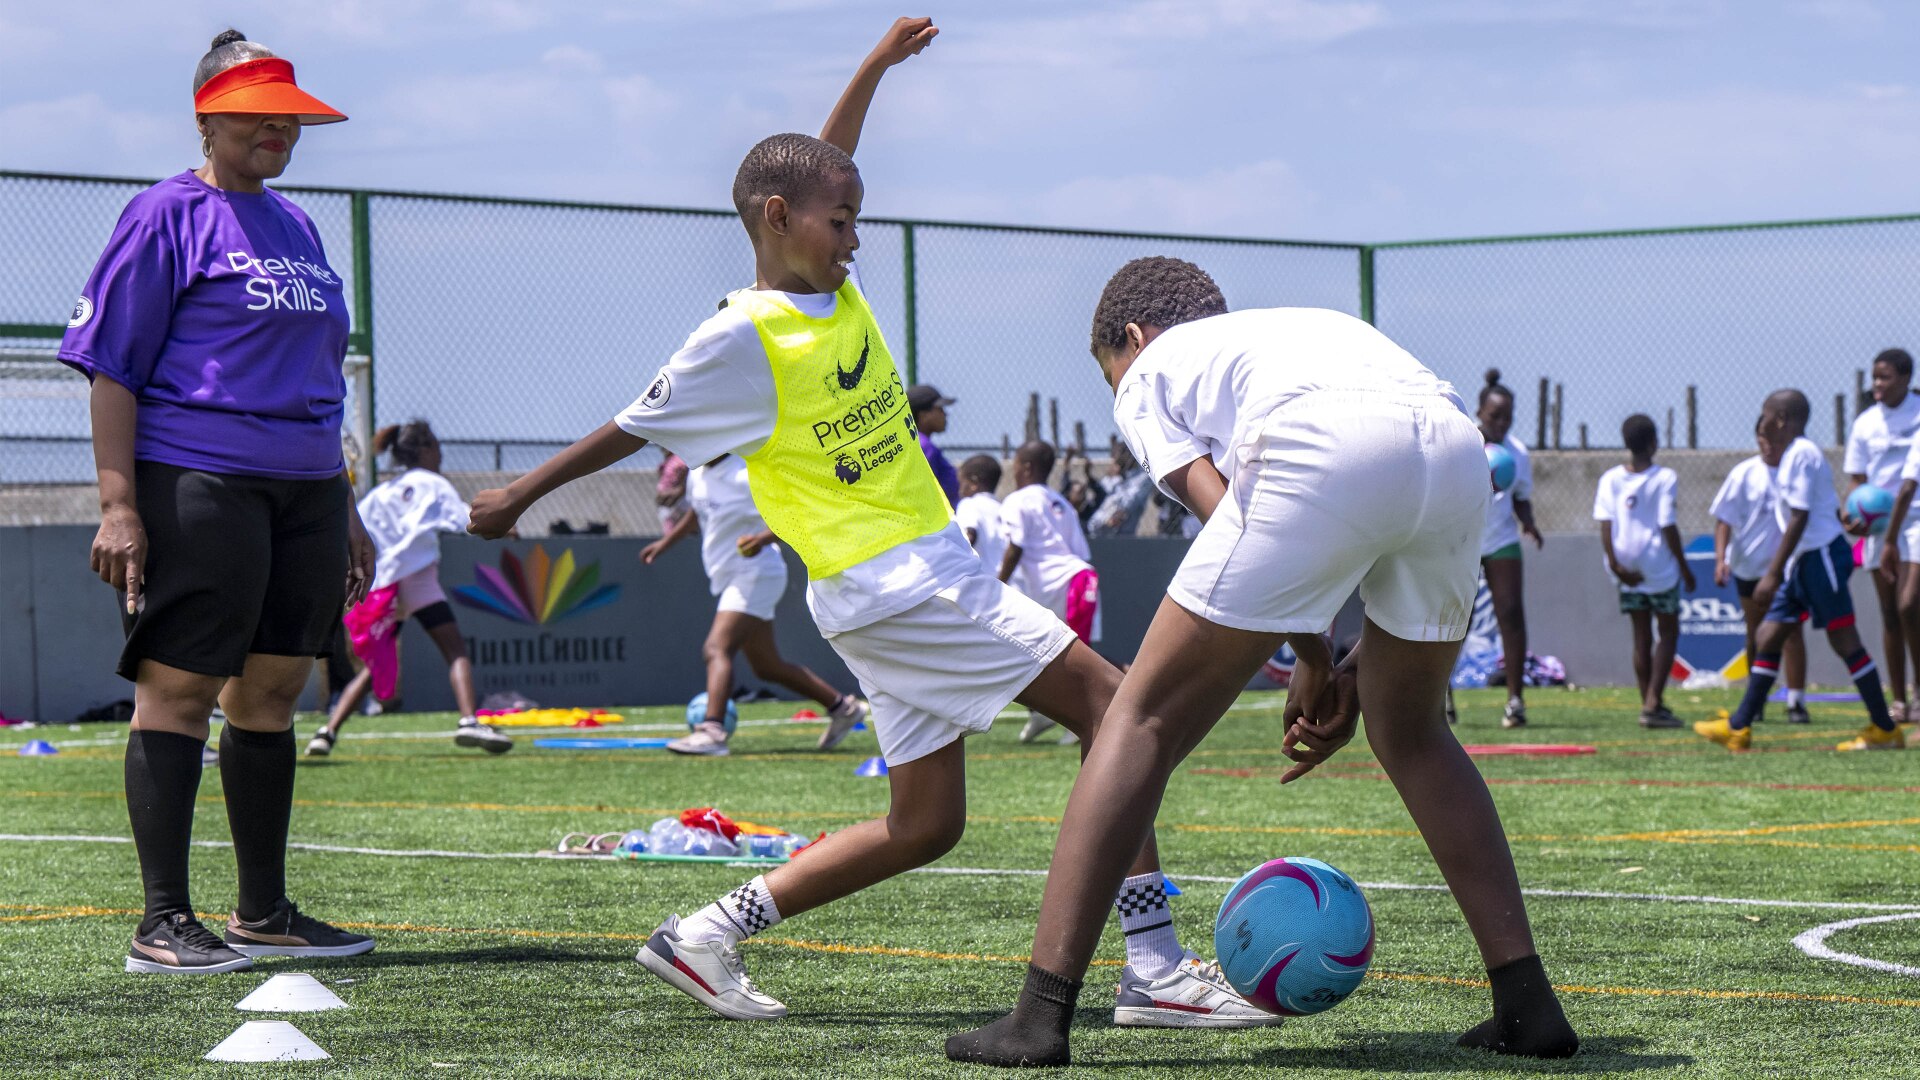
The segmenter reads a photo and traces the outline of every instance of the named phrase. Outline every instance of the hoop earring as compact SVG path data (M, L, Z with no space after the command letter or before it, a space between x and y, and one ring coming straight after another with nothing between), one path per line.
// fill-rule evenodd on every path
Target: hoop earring
M210 160L212 147L211 132L203 132L203 136L201 144L204 159Z

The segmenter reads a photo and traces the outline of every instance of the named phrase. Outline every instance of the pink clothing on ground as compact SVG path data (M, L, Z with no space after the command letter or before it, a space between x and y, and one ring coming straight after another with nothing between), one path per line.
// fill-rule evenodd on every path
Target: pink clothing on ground
M1066 591L1064 620L1082 642L1091 644L1098 605L1098 572L1093 567L1081 571L1072 578Z

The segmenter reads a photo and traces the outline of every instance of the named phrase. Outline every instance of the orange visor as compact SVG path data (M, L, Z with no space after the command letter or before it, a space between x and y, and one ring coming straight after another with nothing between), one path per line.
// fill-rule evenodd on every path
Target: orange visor
M202 114L240 114L293 115L304 125L345 121L347 117L299 88L295 82L293 65L288 61L277 57L240 62L210 79L195 93L195 112Z

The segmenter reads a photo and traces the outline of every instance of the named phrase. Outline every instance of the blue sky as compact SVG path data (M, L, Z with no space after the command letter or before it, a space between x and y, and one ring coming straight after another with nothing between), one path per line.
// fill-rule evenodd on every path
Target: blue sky
M1107 3L976 0L935 14L944 32L928 52L887 77L860 149L869 215L1358 241L1920 212L1920 78L1911 74L1920 6L1852 0L1117 0ZM232 23L295 62L303 84L354 118L306 133L285 182L722 207L740 154L765 133L816 129L856 63L900 9L863 2L380 0L47 4L0 0L0 167L158 177L198 163L189 76L212 34ZM1531 439L1535 379L1567 384L1566 442L1583 422L1610 444L1625 413L1680 408L1689 383L1701 387L1703 445L1744 446L1758 399L1777 385L1802 385L1816 402L1816 435L1831 439L1831 400L1880 347L1920 344L1910 282L1920 277L1920 225L1873 230L1381 253L1379 325L1471 396L1492 364L1522 393L1517 431ZM382 421L428 415L447 437L571 438L620 408L748 265L737 225L517 218L376 204L374 240ZM1106 274L1128 256L1179 253L1213 268L1233 305L1312 304L1358 310L1352 262L1345 255L922 232L920 371L958 397L952 441L991 445L1018 431L1029 391L1060 399L1063 430L1080 420L1103 445L1111 402L1085 355L1087 318ZM0 208L0 319L59 320L113 219L104 203L48 227L33 206ZM890 342L901 349L898 233L871 227L861 263ZM310 201L338 263L345 263L344 210ZM539 393L519 393L529 358L542 362ZM85 431L79 401L60 424Z
M863 155L871 213L1109 227L1366 240L1913 210L1920 107L1911 67L1920 9L1868 0L1370 0L1136 0L1105 3L973 1L942 12L943 37L884 86ZM348 125L309 133L289 181L719 206L742 148L774 128L815 129L850 69L898 8L828 0L722 4L672 0L619 3L512 0L290 0L269 5L197 1L51 4L4 0L0 4L0 150L8 167L150 175L194 162L186 82L208 37L231 22L295 60L305 84L355 117Z

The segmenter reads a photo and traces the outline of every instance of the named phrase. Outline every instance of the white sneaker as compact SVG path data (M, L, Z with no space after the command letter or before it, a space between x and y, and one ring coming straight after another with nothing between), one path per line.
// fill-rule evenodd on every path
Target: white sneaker
M1113 1022L1118 1026L1231 1028L1278 1026L1284 1017L1255 1008L1231 987L1216 961L1205 961L1190 951L1173 971L1154 981L1137 976L1130 965L1122 971Z
M1057 725L1055 721L1039 713L1030 711L1028 719L1019 736L1019 741L1023 743L1032 743L1040 734Z
M715 735L704 725L686 736L668 743L666 747L669 751L678 754L704 756L728 756L730 752L725 734Z
M457 728L454 740L457 746L482 749L491 754L500 754L509 751L513 745L513 739L490 726L469 719L462 722Z
M639 951L635 958L656 976L723 1017L738 1020L770 1020L787 1016L787 1007L758 989L747 974L734 937L703 943L686 942L678 933L679 917L670 915Z
M306 756L319 757L328 757L334 747L337 736L322 727L312 738L305 749Z
M842 705L830 710L828 726L818 741L817 749L824 751L832 749L841 743L853 730L855 725L869 718L871 714L871 705L865 700L848 694L843 700Z
M1080 743L1080 737L1071 731L1064 731L1058 740L1058 744L1064 746L1076 745Z

